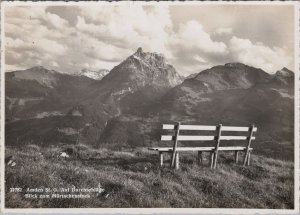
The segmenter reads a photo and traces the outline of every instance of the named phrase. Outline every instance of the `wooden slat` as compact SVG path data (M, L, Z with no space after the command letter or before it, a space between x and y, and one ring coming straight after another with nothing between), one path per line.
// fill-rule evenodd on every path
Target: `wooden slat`
M182 136L178 136L178 141L206 141L215 140L216 137L214 136L200 136L184 135L180 135ZM247 140L248 137L246 136L222 136L221 135L220 140ZM162 135L161 137L161 141L170 141L174 140L175 137L171 135ZM255 137L252 137L252 140L255 140Z
M180 130L199 130L208 131L212 131L216 130L216 126L199 125L180 125ZM175 129L175 125L171 124L163 124L163 129L167 130L171 130Z
M171 130L175 128L175 125L171 124L163 124L163 128L161 129L164 129Z
M182 151L211 151L215 149L215 147L177 147L176 151ZM230 146L226 147L219 147L219 150L222 151L242 151L246 149L246 147L236 146ZM171 147L150 147L149 150L165 152L172 152L173 150L173 148ZM250 150L253 150L253 148L250 148Z
M221 135L220 140L247 140L248 137L246 136L222 136ZM250 138L253 140L256 138L254 137Z
M161 141L170 141L174 140L174 136L170 135L162 135L161 137Z
M180 128L180 130L194 130L211 131L215 131L217 127L217 126L199 125L181 125ZM243 127L229 126L222 126L222 131L250 131L251 126L247 127ZM163 124L163 129L168 130L173 130L175 127L175 125L171 124ZM257 127L255 127L253 131L255 132L257 131Z
M247 127L243 127L227 126L222 126L222 131L250 131L251 127L252 126ZM254 132L257 131L257 127L256 126L253 130Z
M210 151L215 148L213 147L177 147L177 151ZM151 148L147 148L150 150L159 151L168 152L172 152L173 150L173 148L171 147L153 147Z
M214 140L215 138L215 136L195 136L185 135L181 135L183 136L178 136L178 141L197 141L201 140L205 141Z
M198 125L181 125L180 128L180 130L195 130L210 131L214 131L216 130L216 126L199 125Z
M219 150L224 151L240 151L245 150L246 147L236 146L231 146L227 147L219 147ZM252 148L251 149L252 151Z
M180 135L182 136L178 136L178 141L196 141L205 140L203 141L208 140L214 140L215 136L196 136L184 135ZM161 138L162 141L170 141L174 140L175 137L171 135L162 135Z

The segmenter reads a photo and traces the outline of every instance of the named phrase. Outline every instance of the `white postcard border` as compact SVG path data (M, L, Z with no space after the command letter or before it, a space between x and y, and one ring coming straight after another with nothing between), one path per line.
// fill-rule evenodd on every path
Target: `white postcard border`
M35 213L33 214L48 213L54 214L59 213L70 213L74 214L85 213L96 214L94 213L107 214L125 213L134 214L165 214L169 213L176 214L197 214L201 213L208 214L253 214L257 213L262 214L299 214L299 178L300 173L299 164L299 91L299 59L300 55L299 50L300 29L299 24L299 3L291 1L283 2L277 1L273 2L269 1L238 1L234 2L224 1L211 2L205 1L201 2L193 1L175 1L171 2L165 1L162 2L152 1L147 2L143 1L137 1L103 2L85 2L81 1L77 2L54 1L26 2L19 1L9 2L1 2L1 86L1 136L0 140L1 154L1 160L0 164L1 174L1 197L0 212L11 213ZM294 135L295 140L294 163L294 209L248 209L226 208L50 208L14 209L9 209L5 208L5 166L4 162L5 150L5 143L4 139L5 135L5 83L4 79L5 67L5 27L4 29L5 19L4 12L6 7L21 6L65 6L104 5L126 5L130 4L134 5L143 3L145 5L155 5L159 4L164 5L183 5L187 4L192 5L272 5L290 5L294 6L294 45L294 53L295 91L294 106L295 110L294 115L295 128Z

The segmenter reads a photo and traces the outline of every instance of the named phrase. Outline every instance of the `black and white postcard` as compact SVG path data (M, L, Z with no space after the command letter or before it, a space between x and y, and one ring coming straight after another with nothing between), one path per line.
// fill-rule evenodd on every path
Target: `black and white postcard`
M298 54L299 44L299 2L206 2L189 1L177 2L145 2L141 1L103 2L59 2L1 2L1 132L2 166L1 209L6 212L38 212L173 213L295 213L299 211L299 125L298 85L299 77Z

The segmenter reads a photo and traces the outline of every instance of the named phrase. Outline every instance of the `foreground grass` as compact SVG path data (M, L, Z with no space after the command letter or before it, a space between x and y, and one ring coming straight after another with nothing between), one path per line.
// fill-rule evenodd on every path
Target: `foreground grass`
M50 208L91 207L95 208L102 207L155 207L159 208L170 207L205 208L294 208L294 200L293 163L253 155L251 160L252 164L248 167L233 163L233 157L231 153L221 154L218 169L210 169L207 164L207 159L202 166L196 165L196 158L188 154L181 156L181 165L180 170L172 170L167 165L163 168L158 167L158 155L145 149L137 149L129 151L112 151L104 149L96 150L83 145L42 148L34 145L30 145L20 149L6 148L6 156L13 155L13 159L16 165L12 167L7 165L5 170L6 186L5 204L7 208L22 208L41 207ZM29 199L24 197L27 188L66 188L70 187L85 188L92 188L100 186L106 191L101 194L92 193L90 199ZM64 150L70 154L70 158L61 158L58 153ZM10 192L10 188L21 187L22 193Z

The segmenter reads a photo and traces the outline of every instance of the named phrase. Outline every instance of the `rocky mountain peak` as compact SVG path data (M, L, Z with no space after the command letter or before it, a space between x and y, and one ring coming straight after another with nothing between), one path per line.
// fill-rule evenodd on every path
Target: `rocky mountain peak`
M260 69L256 68L240 63L226 63L228 64L213 67L209 69L203 71L198 74L194 79L203 83L208 88L212 91L218 90L233 89L245 89L249 88L258 83L261 83L271 79L272 76Z
M183 78L178 74L173 66L167 63L167 61L163 54L152 52L144 52L142 48L138 48L137 51L120 64L114 68L112 70L106 79L111 80L113 76L120 76L120 71L122 74L122 82L128 79L127 83L135 83L133 88L137 88L147 86L173 87L179 84L183 81ZM118 77L113 79L119 79Z
M149 65L147 66L155 67L164 68L162 67L170 66L167 62L167 61L164 55L159 53L153 52L144 52L142 48L141 47L137 49L137 51L129 58L133 58L136 60L142 61L142 63L147 64Z
M289 87L294 85L294 72L284 67L284 68L276 72L273 76L272 82L274 85L275 86L282 88L285 86L285 88L289 88Z
M141 55L143 52L142 48L140 47L139 47L136 52L137 55Z
M281 69L282 70L277 71L275 75L277 76L284 77L293 77L294 75L294 73L290 70L285 67Z

